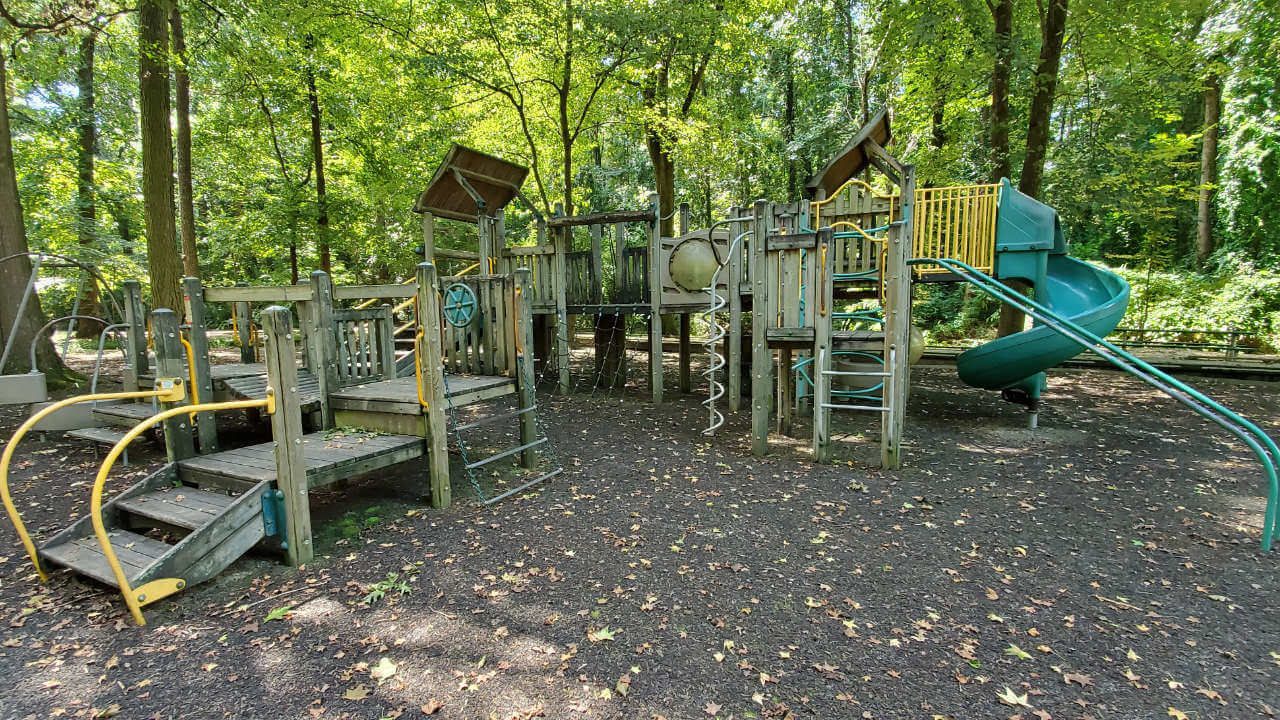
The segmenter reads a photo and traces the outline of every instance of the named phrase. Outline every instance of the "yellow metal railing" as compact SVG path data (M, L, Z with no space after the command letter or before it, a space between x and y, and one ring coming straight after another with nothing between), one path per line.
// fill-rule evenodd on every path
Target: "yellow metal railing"
M994 265L998 184L976 185L916 189L913 217L912 257L942 258L961 261L983 272L991 272ZM926 269L916 268L921 274L948 273L947 269L930 267Z
M265 407L268 414L274 414L276 407L274 389L268 386L265 398L181 406L167 409L153 415L137 424L113 446L100 467L94 482L91 497L90 515L95 534L102 548L103 554L117 582L121 593L135 622L140 626L146 624L140 608L186 588L186 581L181 578L160 578L152 580L137 588L132 588L111 544L102 515L102 495L106 479L115 462L131 442L153 425L169 418L183 414L193 409L201 412Z
M131 400L153 398L163 402L178 402L185 397L185 387L181 378L156 378L155 389L125 392L101 393L77 396L56 402L38 411L25 421L14 433L0 458L0 498L13 525L41 580L47 580L46 575L40 565L37 550L12 499L8 485L8 469L19 442L40 420L63 408L80 403L103 400Z

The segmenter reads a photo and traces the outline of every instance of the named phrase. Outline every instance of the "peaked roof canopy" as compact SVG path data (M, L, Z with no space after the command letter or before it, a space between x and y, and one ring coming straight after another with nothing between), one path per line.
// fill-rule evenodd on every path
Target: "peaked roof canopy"
M453 143L433 175L427 187L418 198L413 208L416 213L430 213L442 217L475 223L480 210L475 195L483 201L485 213L490 214L505 207L519 192L530 169L482 152Z
M811 198L821 189L828 197L848 180L858 174L870 164L871 160L866 146L868 139L883 148L892 138L886 110L882 109L872 117L824 168L806 181L806 191Z

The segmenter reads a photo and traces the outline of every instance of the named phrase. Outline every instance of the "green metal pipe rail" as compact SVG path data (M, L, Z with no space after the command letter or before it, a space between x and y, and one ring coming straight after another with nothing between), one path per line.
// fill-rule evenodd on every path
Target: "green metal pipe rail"
M1060 316L1039 303L1013 291L990 276L960 261L934 258L918 258L908 261L911 266L933 264L946 268L987 294L1020 310L1042 324L1182 403L1198 414L1232 433L1252 450L1263 467L1268 486L1267 502L1262 533L1261 548L1269 552L1274 537L1278 506L1280 502L1280 479L1277 474L1277 462L1280 458L1280 449L1266 433L1253 423L1191 387L1068 319Z

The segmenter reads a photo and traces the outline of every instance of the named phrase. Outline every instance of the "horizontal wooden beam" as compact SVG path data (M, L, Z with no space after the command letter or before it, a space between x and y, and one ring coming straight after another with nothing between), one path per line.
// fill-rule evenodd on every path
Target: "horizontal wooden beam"
M478 261L480 258L478 251L470 251L436 247L433 254L437 257L466 260Z
M554 245L540 245L538 246L526 246L508 247L503 249L504 256L522 256L545 255L553 255L555 251Z
M238 301L253 302L283 302L306 301L311 299L312 291L308 285L287 285L285 286L247 286L225 287L210 287L204 289L204 298L206 302L234 302Z
M334 288L333 295L335 299L343 300L360 299L400 299L414 297L417 291L415 282L400 284L362 285L337 286Z
M597 213L582 215L550 218L547 222L548 227L568 227L598 224L609 224L621 222L652 222L655 218L654 212L647 210L638 210L636 211L620 211Z

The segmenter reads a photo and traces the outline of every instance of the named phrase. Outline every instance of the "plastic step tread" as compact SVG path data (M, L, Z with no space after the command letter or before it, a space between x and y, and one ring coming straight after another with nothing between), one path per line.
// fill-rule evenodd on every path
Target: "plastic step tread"
M54 563L68 568L111 586L119 587L107 561L98 540L93 534L41 549L41 556ZM135 533L120 529L112 529L108 533L112 547L130 584L147 568L171 550L173 546Z
M117 501L116 507L127 512L174 526L193 530L202 527L216 518L235 501L236 497L190 487L176 487L163 489L137 495Z

